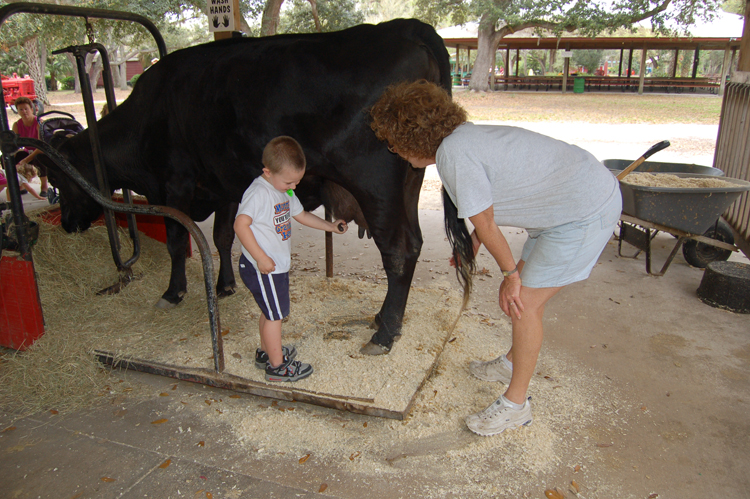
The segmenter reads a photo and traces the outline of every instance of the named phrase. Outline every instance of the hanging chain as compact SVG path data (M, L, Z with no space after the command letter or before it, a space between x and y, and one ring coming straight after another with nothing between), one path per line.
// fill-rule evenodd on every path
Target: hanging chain
M93 27L89 21L87 17L84 17L85 21L86 31L86 35L88 39L88 42L91 44L95 42L95 37Z

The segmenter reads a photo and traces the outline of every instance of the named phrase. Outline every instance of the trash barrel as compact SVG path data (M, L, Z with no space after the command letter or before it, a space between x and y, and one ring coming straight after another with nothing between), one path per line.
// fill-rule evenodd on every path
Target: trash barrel
M574 84L573 89L574 93L583 93L584 91L585 83L585 79L582 77L578 77L574 78Z
M460 86L461 84L461 75L458 73L454 73L453 76L453 86Z

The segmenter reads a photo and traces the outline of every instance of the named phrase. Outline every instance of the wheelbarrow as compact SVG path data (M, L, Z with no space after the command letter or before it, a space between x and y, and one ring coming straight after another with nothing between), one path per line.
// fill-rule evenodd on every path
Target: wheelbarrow
M743 192L750 190L750 182L733 178L721 177L733 186L715 188L686 188L639 186L620 181L623 204L618 241L618 252L621 257L634 258L644 250L646 254L646 272L657 277L664 275L679 249L683 247L683 256L690 265L701 268L716 260L727 260L733 251L739 251L735 245L731 227L719 218ZM659 232L666 232L678 238L660 272L652 272L651 257L651 242ZM669 173L684 178L716 177L716 175L673 172ZM638 249L634 255L624 255L621 248L624 241Z

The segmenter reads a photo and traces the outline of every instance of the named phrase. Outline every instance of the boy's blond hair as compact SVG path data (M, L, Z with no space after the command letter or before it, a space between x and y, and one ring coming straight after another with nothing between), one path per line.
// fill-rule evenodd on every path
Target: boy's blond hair
M33 165L25 164L18 164L16 167L17 173L28 181L32 180L32 179L38 175L38 171Z
M306 167L306 159L301 146L294 138L287 136L280 136L273 139L265 146L262 156L262 162L264 166L274 173L279 173L283 168L290 167L296 171L303 171Z

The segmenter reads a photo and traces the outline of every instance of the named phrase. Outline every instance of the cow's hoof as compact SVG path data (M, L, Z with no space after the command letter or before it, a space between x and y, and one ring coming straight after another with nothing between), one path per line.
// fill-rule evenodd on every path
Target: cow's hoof
M155 304L155 307L159 309L166 310L171 309L177 306L177 304L173 303L170 302L163 298L159 298L161 299Z
M372 355L370 356L389 354L390 349L384 346L374 343L371 341L366 344L360 349L360 353L367 355Z
M237 290L233 287L228 287L221 290L217 290L217 295L220 299L221 298L227 297L235 294Z

